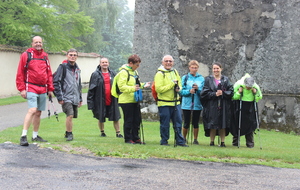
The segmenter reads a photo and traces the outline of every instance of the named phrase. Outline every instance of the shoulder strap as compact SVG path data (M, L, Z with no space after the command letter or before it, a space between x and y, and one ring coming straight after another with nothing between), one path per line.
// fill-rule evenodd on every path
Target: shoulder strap
M28 68L29 63L31 60L31 53L27 51L26 50L27 54L27 59L26 66L24 67Z
M188 78L189 75L187 74L185 75L184 84L183 82L184 86L186 86Z

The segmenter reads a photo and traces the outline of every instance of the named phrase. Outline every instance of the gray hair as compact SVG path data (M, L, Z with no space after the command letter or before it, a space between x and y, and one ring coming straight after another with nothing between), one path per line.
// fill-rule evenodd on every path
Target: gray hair
M174 61L173 57L170 55L165 55L162 59L163 62L166 57L171 57L172 59L172 61Z
M69 53L70 52L76 52L77 56L78 55L78 51L76 49L72 48L67 51L67 56Z

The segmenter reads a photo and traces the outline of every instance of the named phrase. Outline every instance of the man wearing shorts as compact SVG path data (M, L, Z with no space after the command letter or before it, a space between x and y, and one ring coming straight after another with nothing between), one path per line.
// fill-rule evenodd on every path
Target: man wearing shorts
M65 137L67 141L73 141L73 135L72 130L73 126L72 119L77 118L78 114L78 107L82 106L81 78L80 74L80 70L76 62L78 55L77 49L70 49L67 53L67 60L64 60L59 66L54 77L54 85L55 89L54 91L58 101L62 105L62 109L66 116L66 128Z
M40 124L40 120L41 112L45 110L47 93L48 93L48 96L52 96L52 93L54 89L53 84L53 80L52 73L47 53L43 51L42 47L43 47L42 39L39 35L32 38L32 47L28 49L21 55L20 59L17 73L16 78L16 85L22 97L27 100L29 108L24 120L23 129L20 141L20 146L28 146L27 135L28 130L32 122L33 130L32 141L48 142L38 135L38 132Z

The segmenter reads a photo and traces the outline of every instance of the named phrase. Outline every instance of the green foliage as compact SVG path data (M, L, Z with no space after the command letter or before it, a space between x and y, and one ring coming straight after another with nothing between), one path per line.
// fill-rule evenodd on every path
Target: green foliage
M98 52L100 48L101 50L105 45L102 40L102 31L103 29L107 24L110 29L110 30L114 30L114 27L117 16L120 13L119 8L116 3L115 0L77 0L80 5L80 10L95 20L94 25L93 23L94 32L88 35L79 37L81 41L85 42L85 45L82 46L77 48L79 50L83 52Z
M68 49L72 47L77 47L83 45L84 43L76 38L80 36L90 34L95 30L92 27L94 21L83 13L78 11L79 6L76 0L66 0L62 1L58 0L15 0L13 1L2 1L0 5L0 43L19 46L28 46L31 42L31 37L38 35L44 38L44 48L51 51L59 51Z
M300 160L299 156L300 144L300 136L286 134L274 131L260 130L262 149L260 149L258 135L255 135L255 147L250 149L246 147L244 135L241 139L241 148L231 146L232 136L230 135L226 137L225 142L227 147L223 148L216 146L213 147L209 146L209 138L204 136L203 131L200 130L198 141L201 145L190 145L190 147L173 147L174 133L171 127L170 132L170 137L169 144L172 146L163 146L159 145L160 138L159 129L159 122L149 122L143 121L145 139L146 145L133 145L124 143L124 139L116 138L113 122L105 122L105 131L108 137L100 137L100 132L98 126L97 121L93 116L91 111L84 104L79 110L79 118L73 120L73 126L74 141L67 142L64 137L65 127L65 114L60 113L58 123L53 115L50 119L46 118L41 121L41 127L39 133L42 137L48 140L48 143L38 143L42 147L51 147L62 151L66 151L70 153L83 154L92 154L96 156L104 156L126 158L133 158L146 159L150 157L168 159L173 159L199 161L207 161L233 163L246 164L254 164L278 167L292 168L296 168L300 169ZM0 143L8 141L18 144L21 134L22 126L7 129L0 132ZM28 138L31 139L32 129L32 125L28 133ZM121 118L120 124L122 130L123 121Z
M128 58L132 53L133 29L134 31L134 11L130 10L127 6L127 0L118 1L118 6L121 11L121 15L120 13L115 24L115 29L113 32L108 25L104 28L102 33L104 44L105 42L105 47L101 48L99 52L103 56L108 58L110 62L110 67L115 70L116 70L122 65L126 63Z

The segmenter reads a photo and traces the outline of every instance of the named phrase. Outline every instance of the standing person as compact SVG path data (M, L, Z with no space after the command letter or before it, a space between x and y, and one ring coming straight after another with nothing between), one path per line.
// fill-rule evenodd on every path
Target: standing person
M128 64L123 65L119 70L120 70L117 76L117 85L121 93L118 98L118 102L122 109L124 117L124 122L123 126L125 143L134 144L138 143L139 144L143 144L139 136L139 131L141 120L140 108L139 104L134 97L134 93L139 90L150 86L149 82L147 83L140 83L138 74L137 69L141 64L141 60L139 56L134 54L128 58Z
M207 76L205 80L204 86L200 96L201 96L201 101L203 105L203 121L205 132L205 136L210 136L210 147L215 145L214 141L217 134L219 134L221 138L221 142L220 146L225 148L225 136L227 136L229 132L229 128L231 123L231 99L233 95L233 87L228 78L221 74L222 70L222 64L217 62L213 64L212 69L213 75Z
M67 141L73 141L73 135L72 130L73 126L72 119L77 118L78 114L78 108L81 107L82 103L81 81L80 70L76 62L78 55L77 49L69 49L67 53L67 59L62 62L57 69L56 74L54 77L54 83L55 91L54 91L58 101L58 103L62 105L62 109L66 116L66 128L65 137Z
M168 142L170 135L170 120L172 120L176 143L175 145L186 147L189 147L185 143L184 137L183 137L181 132L182 124L181 108L179 98L179 93L181 86L181 79L176 69L173 68L174 62L174 58L170 55L165 55L162 60L162 65L158 69L155 75L154 79L155 85L155 89L157 93L158 100L157 103L159 111L160 119L160 134L161 138L160 145L169 146Z
M257 127L256 115L255 110L254 104L262 99L262 94L259 86L255 82L253 78L247 73L243 77L234 84L234 95L232 99L234 100L233 107L233 124L231 128L231 134L233 135L233 139L232 146L239 146L238 138L239 124L241 124L240 129L240 136L246 135L245 136L246 141L246 145L249 149L254 147L254 142L253 133ZM241 112L241 120L239 123L240 114ZM241 100L241 111L240 108L240 101L237 100Z
M107 58L101 58L100 63L95 71L92 73L89 84L89 88L87 98L88 109L92 111L95 118L98 119L98 126L100 130L100 137L106 137L104 130L104 126L105 118L109 118L109 121L113 121L113 125L115 129L116 133L116 137L123 138L123 137L120 133L120 129L119 124L120 114L118 104L118 99L111 95L111 87L116 73L109 68L109 62Z
M32 122L33 130L32 141L48 142L38 135L40 123L41 112L45 110L47 93L50 98L54 89L52 81L53 81L52 73L47 53L42 49L43 45L42 37L38 36L32 37L32 47L28 49L21 55L20 59L17 73L16 78L16 85L22 97L27 100L29 108L24 120L23 129L20 141L20 146L28 146L27 135L28 130Z
M193 144L199 144L198 139L197 141L199 129L199 121L202 108L202 105L200 99L200 94L204 84L204 77L197 72L199 68L199 63L195 60L191 60L188 65L189 67L189 72L188 74L183 76L182 79L182 89L180 93L182 97L182 100L181 107L183 111L184 122L182 130L184 139L188 142L188 138L187 140L186 138L190 125L191 119L192 117L192 122L194 139Z

